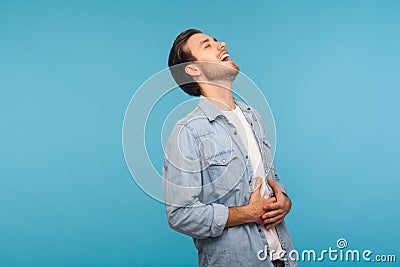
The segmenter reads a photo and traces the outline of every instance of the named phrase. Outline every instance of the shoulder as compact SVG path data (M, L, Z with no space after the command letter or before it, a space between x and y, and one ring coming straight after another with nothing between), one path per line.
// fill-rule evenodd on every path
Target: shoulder
M192 111L182 118L176 122L175 126L174 127L174 131L178 131L176 130L182 131L182 129L184 129L194 137L194 138L202 136L209 133L210 131L211 124L207 117L201 109L197 106L192 110Z
M178 143L186 143L193 139L197 139L199 137L206 135L210 133L210 123L208 119L202 111L197 105L193 110L182 118L177 121L174 126L169 137L169 142Z

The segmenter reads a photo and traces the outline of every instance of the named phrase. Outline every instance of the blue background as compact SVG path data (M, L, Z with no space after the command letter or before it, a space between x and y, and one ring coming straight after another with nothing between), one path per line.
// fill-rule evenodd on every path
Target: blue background
M277 129L276 166L293 202L293 208L287 219L296 248L321 250L336 246L336 239L346 237L350 249L370 249L376 254L400 254L398 244L400 236L398 153L400 149L399 135L400 43L400 2L396 1L267 1L263 3L237 3L226 1L150 1L0 1L0 109L1 127L0 150L0 266L197 266L197 254L191 239L168 228L163 205L142 192L131 177L124 160L121 142L122 124L125 110L135 90L148 78L165 67L170 46L177 34L188 28L195 27L227 43L231 56L246 74L252 78L264 92L274 113ZM301 266L395 266L395 264L354 264L326 263L301 263Z

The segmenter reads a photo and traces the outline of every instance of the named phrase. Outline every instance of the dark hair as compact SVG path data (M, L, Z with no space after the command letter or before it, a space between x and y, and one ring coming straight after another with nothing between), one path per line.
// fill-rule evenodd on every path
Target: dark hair
M201 90L200 86L196 83L192 77L185 72L185 68L187 64L181 64L187 62L196 61L196 59L187 48L186 44L189 38L193 35L199 33L203 33L199 30L195 29L188 29L178 35L173 44L169 54L168 65L170 68L171 73L173 77L176 82L181 88L184 91L188 94L194 96L201 96ZM176 66L172 68L172 66Z

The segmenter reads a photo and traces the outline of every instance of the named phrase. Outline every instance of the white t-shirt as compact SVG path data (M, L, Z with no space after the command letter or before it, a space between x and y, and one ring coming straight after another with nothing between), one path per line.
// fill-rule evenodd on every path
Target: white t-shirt
M230 111L220 110L236 128L243 144L248 152L249 156L254 172L254 177L264 177L260 192L262 197L269 198L269 190L265 182L265 171L262 160L261 154L256 138L252 129L241 110L237 105L234 110ZM284 255L279 252L283 252L275 227L268 229L268 230L262 227L270 248L272 250L276 252L271 255L271 260L280 259L279 255Z

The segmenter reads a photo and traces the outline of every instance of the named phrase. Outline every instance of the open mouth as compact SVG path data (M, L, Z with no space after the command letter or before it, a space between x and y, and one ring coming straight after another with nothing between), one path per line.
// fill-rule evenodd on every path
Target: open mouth
M228 53L226 53L222 55L220 59L220 61L229 61L230 59L230 57Z

